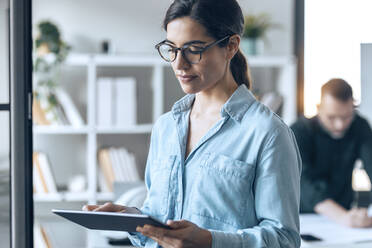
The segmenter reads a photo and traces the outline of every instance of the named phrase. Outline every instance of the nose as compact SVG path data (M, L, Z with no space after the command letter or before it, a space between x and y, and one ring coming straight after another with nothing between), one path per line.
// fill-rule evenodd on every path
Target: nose
M174 70L183 70L187 69L191 66L185 59L181 51L178 51L178 53L176 57L175 61L172 62L172 67L173 65Z

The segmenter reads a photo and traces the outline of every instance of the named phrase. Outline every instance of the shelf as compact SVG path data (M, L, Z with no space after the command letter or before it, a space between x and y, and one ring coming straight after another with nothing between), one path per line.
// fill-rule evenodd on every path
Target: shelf
M33 128L34 135L35 134L86 134L89 132L89 128L85 126L83 127L63 126L38 126L34 125Z
M119 54L114 55L98 54L70 54L67 58L65 63L68 65L85 66L91 63L97 66L149 66L160 65L167 66L171 64L162 60L159 56L151 55L141 55ZM295 62L295 56L284 56L280 55L276 56L248 56L247 57L249 65L253 67L278 67L287 65Z
M147 55L127 55L119 54L115 55L97 54L70 54L66 59L65 64L72 66L85 66L91 63L97 66L143 66L166 65L170 64L162 60L159 56Z
M139 134L144 133L144 134L149 133L151 133L153 125L151 124L142 124L138 125L125 127L97 127L96 131L98 135L99 134L130 134L135 133Z
M63 199L63 195L60 193L46 194L48 193L43 194L39 193L33 195L33 198L35 202L55 202L62 201Z
M88 201L90 196L88 192L65 192L64 195L64 200L69 202L84 201Z
M93 60L92 59L92 55L86 54L79 54L75 53L75 54L68 55L65 61L65 64L73 66L84 66L88 65L89 61Z
M79 193L71 192L59 192L61 193L45 194L47 193L43 194L38 193L33 195L34 201L39 203L44 202L63 202L61 201L70 202L84 202L88 201L89 196L87 192L77 192Z

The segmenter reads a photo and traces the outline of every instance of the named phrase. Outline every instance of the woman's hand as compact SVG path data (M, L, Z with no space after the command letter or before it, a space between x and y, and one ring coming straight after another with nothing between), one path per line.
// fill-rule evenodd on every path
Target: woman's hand
M84 205L82 209L85 211L94 211L113 212L118 212L127 213L140 214L141 212L137 209L132 207L128 207L111 203L112 202L109 202L102 205Z
M152 239L164 248L186 248L190 247L210 248L212 245L212 237L210 232L204 229L199 228L198 226L188 221L184 220L176 221L172 221L168 220L167 224L173 229L169 229L159 228L149 225L144 225L144 227L137 227L137 231L146 236Z

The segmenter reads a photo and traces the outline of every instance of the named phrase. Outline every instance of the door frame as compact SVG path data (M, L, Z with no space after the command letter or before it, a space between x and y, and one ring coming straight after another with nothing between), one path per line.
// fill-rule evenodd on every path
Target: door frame
M11 203L11 248L33 248L33 203L32 170L32 80L32 7L31 0L10 0L10 36L10 94L10 137Z

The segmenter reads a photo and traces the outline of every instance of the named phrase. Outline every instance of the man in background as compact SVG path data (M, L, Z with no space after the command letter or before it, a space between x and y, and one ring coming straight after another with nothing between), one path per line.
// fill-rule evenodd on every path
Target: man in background
M341 224L351 227L372 227L372 217L368 216L366 208L351 207L353 201L352 178L352 173L355 161L360 158L370 178L372 178L372 132L368 122L355 111L352 89L348 83L341 79L331 79L321 88L321 102L318 108L318 114L311 119L301 118L291 126L297 140L303 162L303 167L301 179L301 198L300 211L304 213L315 212L323 215Z

